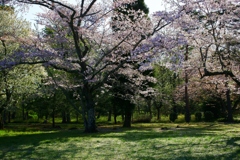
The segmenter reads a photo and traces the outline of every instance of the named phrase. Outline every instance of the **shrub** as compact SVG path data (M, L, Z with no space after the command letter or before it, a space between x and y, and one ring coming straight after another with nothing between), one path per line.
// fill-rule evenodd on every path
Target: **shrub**
M151 117L149 116L140 116L142 117L138 117L133 120L134 123L150 123L151 121Z
M170 117L169 118L171 122L174 122L177 118L178 117L177 113L173 112L171 114L170 112Z
M210 122L208 121L213 121L214 117L214 116L213 112L209 111L207 111L204 113L205 121Z
M195 120L198 121L198 122L202 120L202 113L200 112L196 112L195 115Z

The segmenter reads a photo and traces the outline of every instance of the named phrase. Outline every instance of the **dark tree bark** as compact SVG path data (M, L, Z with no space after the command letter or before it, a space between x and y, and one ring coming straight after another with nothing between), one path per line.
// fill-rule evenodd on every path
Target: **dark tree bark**
M28 120L29 116L29 112L27 111L26 110L25 116L26 118L24 119Z
M85 118L86 123L85 121L84 125L85 123L85 132L89 133L93 133L98 131L97 130L95 118L95 110L93 106L92 108L88 109L87 114L87 118Z
M227 121L229 122L233 122L232 106L231 104L230 93L230 89L227 89L226 93L227 105L227 112L228 110Z
M124 104L124 120L123 127L130 128L131 126L132 111L133 111L135 105L130 102L131 101L123 100L125 101Z
M160 107L157 107L157 120L161 120L160 111Z
M22 103L22 119L23 121L26 120L25 113L24 105Z
M118 115L117 111L117 107L116 104L113 104L113 112L114 120L114 124L117 124L117 119L116 119Z
M54 129L55 125L55 108L53 108L52 113L52 126Z
M6 124L7 124L8 117L8 113L5 109L3 112L3 123Z
M111 121L112 109L109 109L108 116L108 121Z
M12 122L11 121L11 112L9 110L8 115L8 123Z
M67 123L71 123L71 115L69 110L66 115L67 121Z
M130 109L129 108L128 110L126 106L125 113L125 118L124 122L123 127L127 127L127 128L131 127L131 117L132 113Z
M114 114L114 124L117 124L117 114Z
M0 129L4 129L4 124L1 116L0 118Z
M16 112L13 112L11 115L11 119L15 119L16 117Z
M0 108L0 129L4 129L4 125L3 116L3 109Z
M125 117L124 113L121 114L122 119L123 123L125 121Z
M66 112L64 111L62 111L62 123L67 123L67 121Z
M97 119L99 119L101 115L101 114L100 110L97 115Z
M150 117L151 119L152 117L152 109L151 102L151 98L148 98L146 99L147 103L148 110Z
M157 120L161 120L160 110L162 106L162 101L160 101L159 105L154 99L153 103L157 111Z
M93 95L91 88L87 82L86 82L84 86L83 87L83 91L82 89L83 94L81 95L85 95L83 97L85 101L85 109L87 113L87 115L84 115L84 122L85 132L90 133L98 132L97 131L95 116L95 106L94 99L92 93Z
M76 121L78 124L79 120L79 114L80 113L76 112Z

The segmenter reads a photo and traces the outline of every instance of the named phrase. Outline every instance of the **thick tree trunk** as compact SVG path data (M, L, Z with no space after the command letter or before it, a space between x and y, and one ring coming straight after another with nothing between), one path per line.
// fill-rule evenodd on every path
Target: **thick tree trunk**
M95 116L95 105L92 93L90 89L89 88L88 84L87 83L84 87L83 91L84 95L83 103L84 101L85 103L85 109L87 113L87 119L85 114L84 116L84 122L85 132L90 133L98 132L97 131Z
M127 127L127 128L131 127L131 121L132 113L134 108L134 104L132 104L128 101L125 101L124 112L124 117L125 115L124 120L123 127Z
M131 117L132 113L130 108L129 110L126 106L125 111L125 117L123 127L127 127L127 128L131 127Z
M94 107L89 109L88 108L87 114L87 118L85 118L85 124L84 122L85 126L85 132L90 133L98 132L97 131L95 117L95 111Z
M227 89L226 95L227 101L227 112L228 110L227 121L229 122L233 122L232 106L231 104L230 93L230 89Z

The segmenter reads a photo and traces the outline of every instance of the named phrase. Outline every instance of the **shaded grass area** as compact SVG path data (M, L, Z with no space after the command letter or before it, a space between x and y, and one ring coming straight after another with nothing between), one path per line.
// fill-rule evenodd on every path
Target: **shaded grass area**
M82 129L72 130L68 130L68 128L73 126L64 126L60 129L50 130L43 130L37 131L36 129L30 130L20 130L21 126L16 130L11 129L0 131L0 159L70 159L94 159L102 160L115 159L119 160L132 159L150 160L165 159L207 159L205 160L214 159L219 160L240 159L240 124L199 123L189 124L177 124L179 125L171 123L151 123L145 124L134 124L132 129L125 129L118 126L112 125L101 126L98 133L90 134L84 134Z

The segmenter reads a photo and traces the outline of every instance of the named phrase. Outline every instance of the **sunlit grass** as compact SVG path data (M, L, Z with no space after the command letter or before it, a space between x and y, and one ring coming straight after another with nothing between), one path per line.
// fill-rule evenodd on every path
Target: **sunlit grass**
M133 159L144 159L148 160L159 159L213 159L217 160L222 159L226 160L231 159L240 159L240 124L230 124L206 123L181 124L167 123L141 123L139 124L133 124L133 129L126 129L112 125L99 128L100 132L92 134L86 134L82 133L82 129L74 130L68 130L65 128L61 130L49 131L14 131L8 130L0 131L0 159L78 159L103 160L114 159L118 160Z

